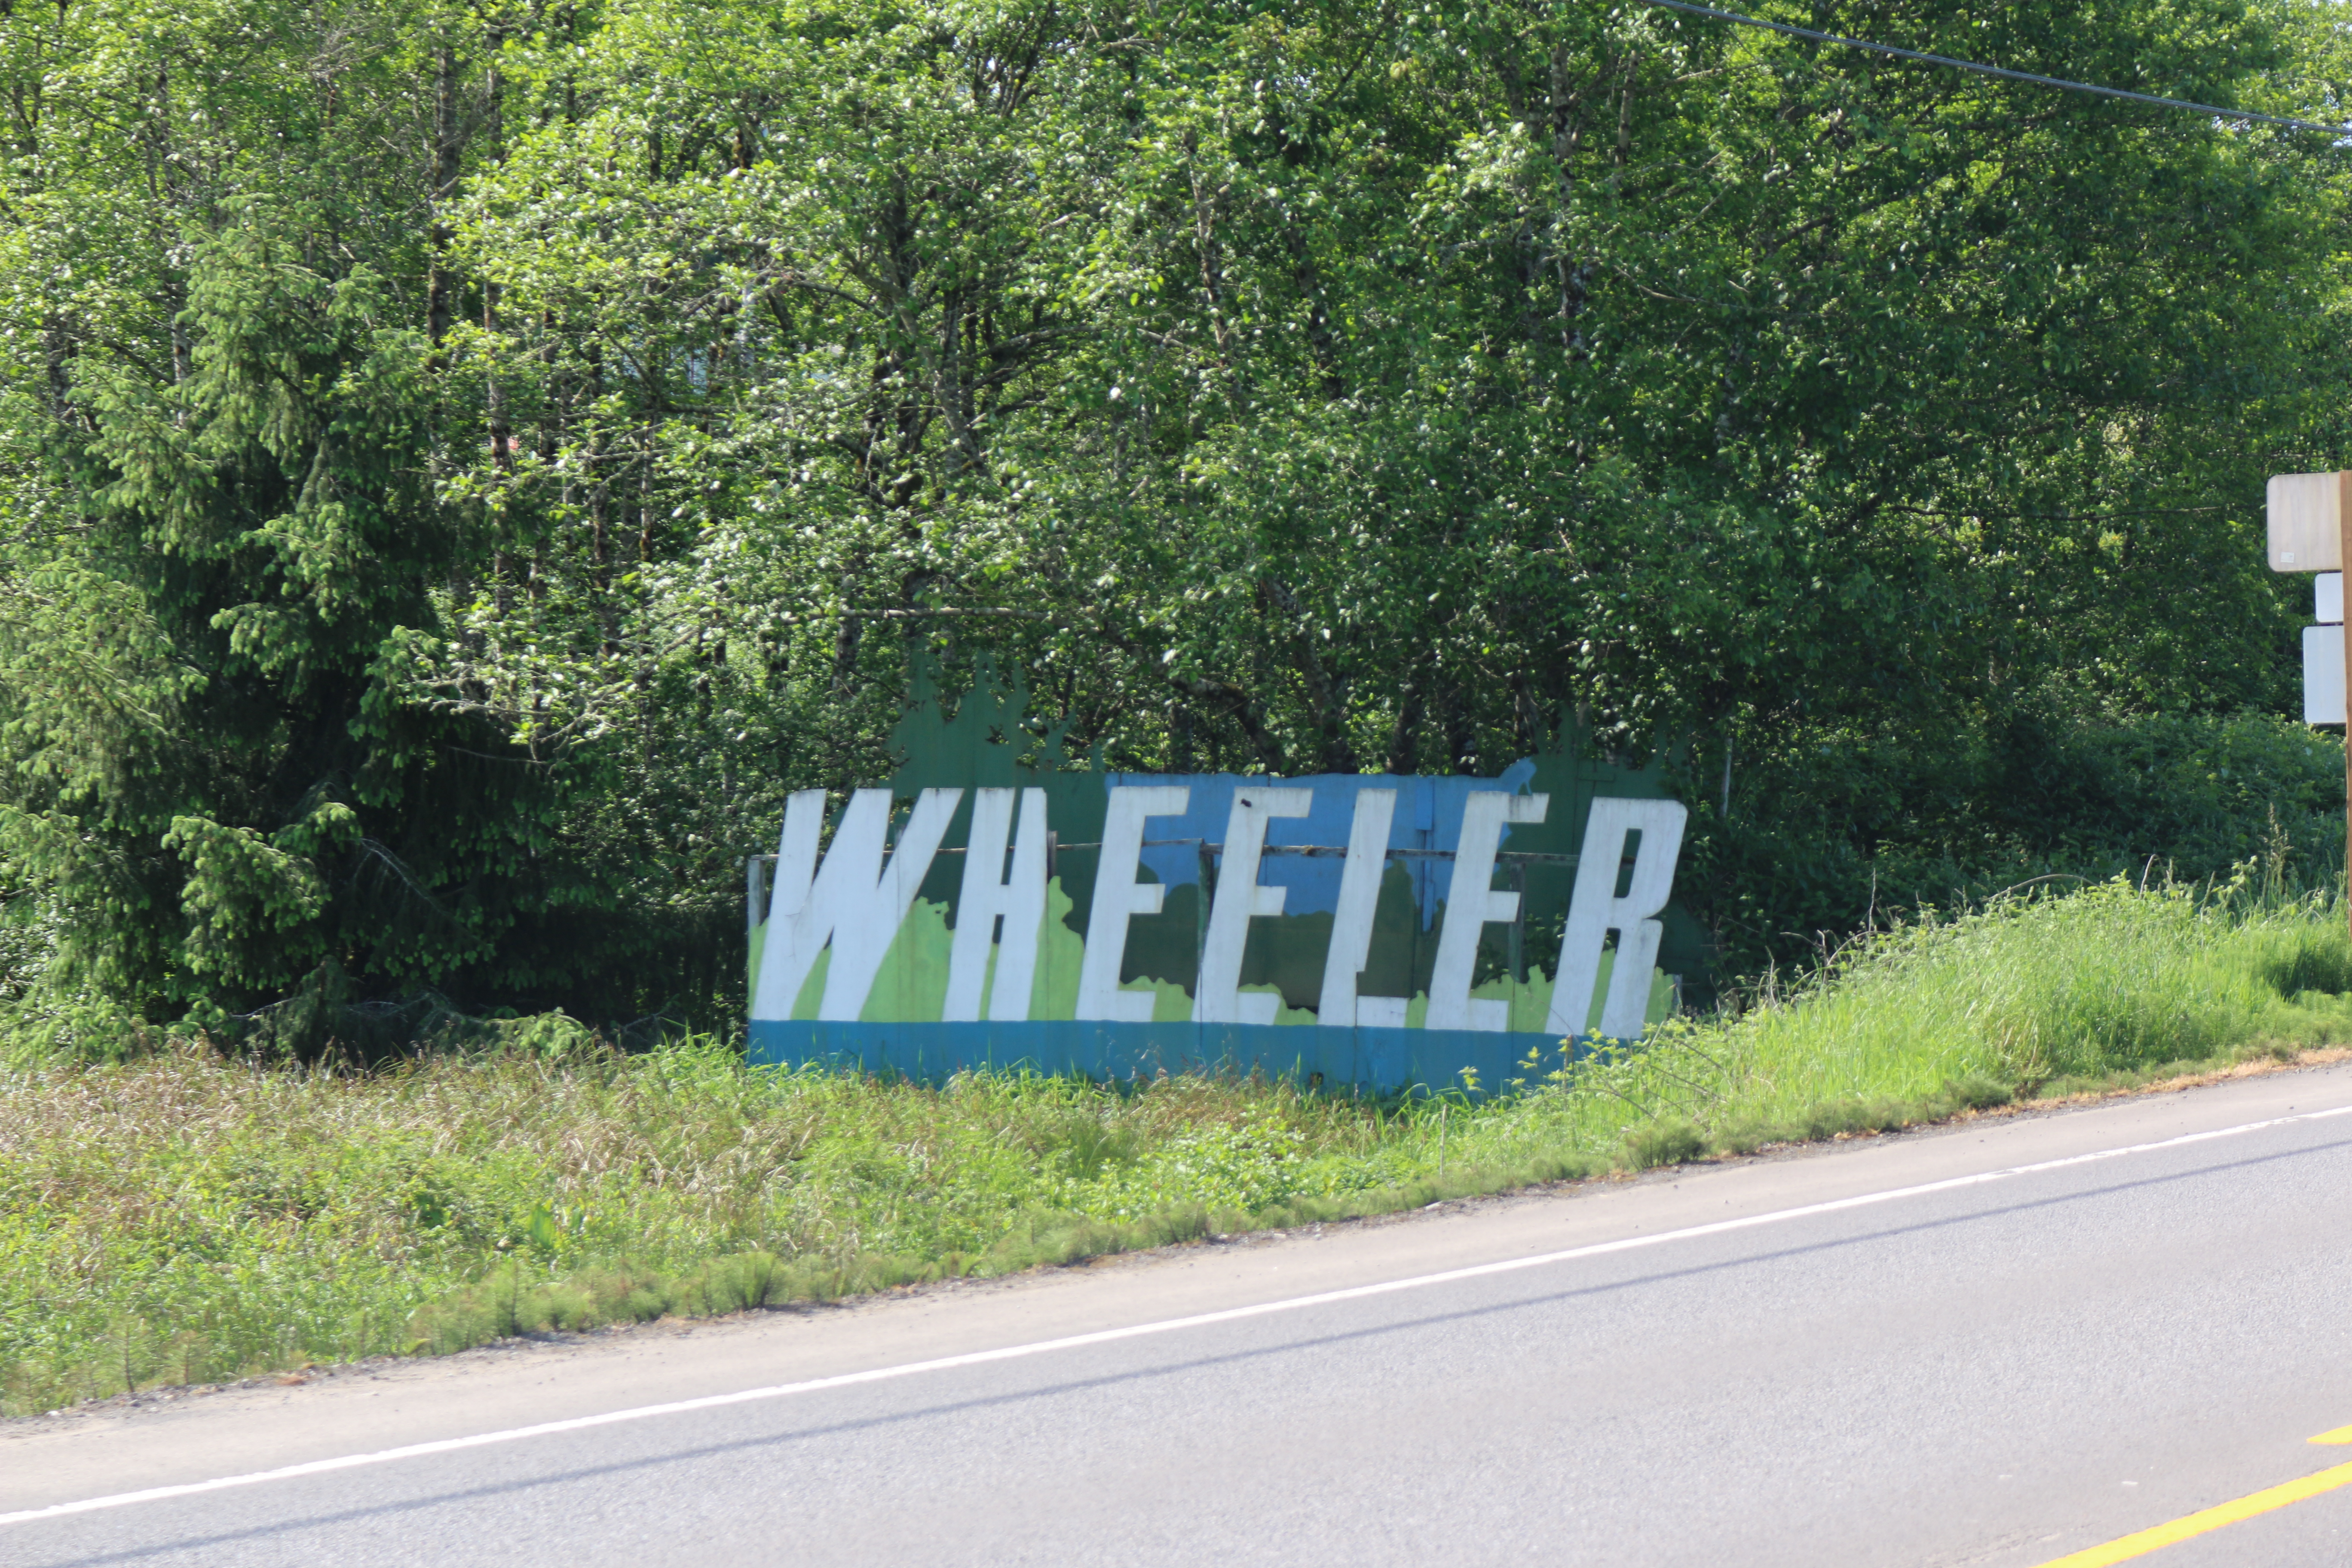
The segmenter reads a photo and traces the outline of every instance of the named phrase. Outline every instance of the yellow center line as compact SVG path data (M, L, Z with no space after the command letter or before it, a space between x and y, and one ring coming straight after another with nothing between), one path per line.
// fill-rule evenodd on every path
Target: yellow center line
M2105 1568L2194 1537L2352 1484L2352 1463L2346 1463L2273 1487L2041 1564L2038 1568ZM2314 1443L2352 1446L2352 1427L2345 1427L2309 1439Z

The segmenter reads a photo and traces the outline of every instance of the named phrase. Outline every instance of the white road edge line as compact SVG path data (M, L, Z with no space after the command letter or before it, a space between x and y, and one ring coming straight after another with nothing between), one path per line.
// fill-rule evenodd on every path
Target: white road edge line
M0 1514L0 1526L316 1475L618 1424L1003 1362L1480 1278L1834 1213L2302 1123L2352 1114L2352 1104L2017 1166L1561 1250L1147 1323L776 1385L705 1396L302 1463L264 1471L111 1495Z

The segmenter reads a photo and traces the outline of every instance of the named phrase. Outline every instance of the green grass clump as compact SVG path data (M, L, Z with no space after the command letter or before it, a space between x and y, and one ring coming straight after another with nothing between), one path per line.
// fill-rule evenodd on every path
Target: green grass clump
M420 1059L373 1074L265 1067L184 1043L106 1067L58 1060L0 1072L0 1409L16 1415L162 1382L200 1383L314 1361L460 1348L508 1334L816 1300L928 1279L1006 1271L1233 1230L1377 1214L1507 1187L1896 1127L2032 1095L2133 1084L2168 1072L2352 1038L2352 958L2339 902L2116 884L2063 897L2011 900L1958 918L1928 918L1857 943L1791 992L1769 994L1735 1016L1670 1021L1637 1047L1530 1059L1512 1083L1390 1102L1307 1093L1287 1083L1188 1077L1113 1087L1015 1073L966 1074L940 1086L748 1068L735 1050L704 1040L629 1056L588 1047Z

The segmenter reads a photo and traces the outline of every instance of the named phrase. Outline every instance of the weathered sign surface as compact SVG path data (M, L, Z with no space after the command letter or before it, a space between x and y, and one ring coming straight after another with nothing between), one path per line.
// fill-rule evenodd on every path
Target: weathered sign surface
M1022 723L1018 700L982 692L950 723L921 703L898 735L908 761L890 784L855 792L830 822L824 791L790 798L776 855L751 863L751 1054L765 1062L824 1060L934 1079L980 1064L1124 1079L1202 1067L1386 1090L1465 1084L1489 1089L1556 1068L1577 1038L1636 1038L1702 963L1698 930L1670 905L1686 810L1665 795L1661 767L1639 772L1565 755L1530 758L1492 777L1140 775L1070 763Z
M2266 490L2266 538L2268 561L2272 570L2285 573L2340 571L2342 521L2350 472L2333 472L2270 476Z

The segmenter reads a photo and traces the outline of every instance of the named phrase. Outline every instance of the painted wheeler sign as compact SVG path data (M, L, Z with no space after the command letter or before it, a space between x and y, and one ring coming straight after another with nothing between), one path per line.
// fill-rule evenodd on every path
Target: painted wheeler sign
M830 820L823 790L790 796L776 853L749 862L752 1057L779 1064L822 1060L932 1078L983 1064L1120 1079L1204 1067L1385 1090L1471 1082L1488 1089L1557 1068L1573 1037L1637 1038L1702 963L1698 931L1670 900L1687 814L1661 776L1562 755L1527 760L1493 777L1141 775L1071 763L1022 724L1017 694L992 714L985 693L950 723L922 702L898 736L908 763L888 784L855 791Z

